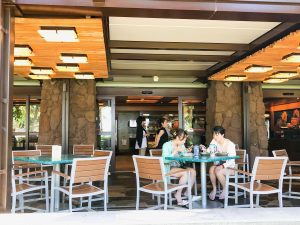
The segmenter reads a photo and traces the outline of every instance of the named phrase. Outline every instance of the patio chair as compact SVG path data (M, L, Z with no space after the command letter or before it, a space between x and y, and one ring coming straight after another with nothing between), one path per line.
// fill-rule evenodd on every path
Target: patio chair
M236 155L240 157L239 158L235 160L236 165L236 169L241 169L248 172L248 166L246 150L242 149L238 149L240 150L236 150ZM234 192L230 191L229 190L229 194L233 192L234 196L228 196L228 198L234 198L235 200L235 204L239 203L238 202L238 197L242 195L244 195L244 198L246 198L246 191L240 192L238 192L238 189L236 185L235 188ZM236 173L233 175L229 175L229 179L234 179L234 182L237 183L238 181L238 179L242 179L244 184L245 183L247 178L246 174Z
M13 150L12 153L12 166L13 164L12 170L14 175L19 174L28 173L32 171L41 170L43 165L39 164L33 163L28 163L23 161L19 161L15 160L15 157L24 157L37 156L41 156L41 151L39 150ZM22 182L26 181L27 183L46 182L46 181L45 177L44 177L39 174L29 174L26 176L22 176L22 180L20 177L21 182ZM32 193L24 194L23 199L24 202L29 202L33 201L42 200L46 198L44 196L41 191L41 193ZM41 196L37 200L37 198L33 199L30 197L34 196L38 196L37 195Z
M156 157L161 157L162 155L162 149L149 149L150 156L153 157L153 156Z
M109 162L110 164L112 153L112 151L106 150L95 150L94 153L94 157L109 157ZM102 195L101 195L97 198L92 198L91 202L96 201L103 200L104 196ZM87 200L81 200L81 202L80 203L82 207L82 204L88 202ZM107 191L107 204L109 201L109 194ZM108 175L110 175L110 172L108 172ZM108 189L107 190L108 192Z
M54 196L54 191L59 191L69 196L69 212L81 210L87 208L88 210L92 210L91 205L92 201L92 196L104 194L103 202L104 200L104 210L107 211L108 175L109 164L110 162L110 157L95 157L93 158L82 158L74 159L72 165L71 175L69 176L66 174L54 170L53 173L66 179L70 181L69 186L61 186L55 187L52 182L51 196ZM72 204L72 200L75 198L83 198L86 197L89 199L87 207L79 207L73 209ZM103 188L97 187L92 183L98 181L103 182ZM51 209L54 203L54 199L51 199Z
M252 173L236 169L230 169L236 172L249 175L251 177L250 182L244 183L233 183L229 182L229 169L226 176L226 184L224 208L228 208L228 194L229 186L237 187L249 193L250 197L250 205L240 205L235 207L247 207L254 208L253 199L253 195L256 195L256 207L260 206L259 205L259 196L263 194L272 194L277 193L278 195L279 207L283 207L282 198L283 176L287 161L287 157L276 157L278 158L270 157L256 157L253 167ZM274 187L268 184L262 183L262 181L278 181L278 186Z
M12 200L12 207L11 212L14 213L19 210L23 211L24 213L24 209L28 209L33 210L40 212L48 212L49 210L49 205L48 184L48 174L46 170L35 171L17 174L14 173L14 170L12 170L12 194L11 192ZM26 206L24 204L24 195L26 194L30 194L41 190L45 190L45 198L44 198L46 202L46 210L42 210L37 208ZM29 184L28 179L27 181L27 176L36 175L37 175L40 174L43 178L45 182L44 182L39 185ZM19 200L19 208L16 208L17 197ZM31 201L35 200L37 201L41 200L41 198L37 198L37 199L32 198ZM26 181L28 182L23 182Z
M157 206L151 207L147 209L158 209L163 207L165 211L168 207L168 194L183 188L188 188L189 209L192 209L191 192L190 175L188 171L188 184L172 184L168 182L168 177L173 175L176 173L170 173L166 174L164 165L162 157L155 157L132 155L134 163L136 178L137 189L136 204L136 210L139 210L140 196L140 191L145 192L150 194L159 195L164 195L164 205L161 205L159 200ZM141 178L150 182L148 184L141 186ZM153 180L158 181L153 184ZM175 208L170 206L169 206L169 208Z
M300 174L294 174L292 170L292 167L296 166L300 167L300 161L290 161L286 150L284 149L280 149L282 150L273 150L272 152L274 157L286 157L288 158L287 167L286 169L288 170L284 175L283 179L289 181L289 187L288 192L283 193L283 197L286 198L300 199L300 192L293 192L292 189L292 181L295 180L300 180Z
M41 151L41 155L44 156L51 156L52 154L52 145L42 145L38 144L37 146L36 144L36 150L40 150Z

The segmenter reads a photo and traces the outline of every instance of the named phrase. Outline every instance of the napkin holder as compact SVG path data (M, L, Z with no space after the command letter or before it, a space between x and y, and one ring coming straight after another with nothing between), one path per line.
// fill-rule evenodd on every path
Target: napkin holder
M52 160L61 160L62 150L62 146L57 145L53 145L52 148Z

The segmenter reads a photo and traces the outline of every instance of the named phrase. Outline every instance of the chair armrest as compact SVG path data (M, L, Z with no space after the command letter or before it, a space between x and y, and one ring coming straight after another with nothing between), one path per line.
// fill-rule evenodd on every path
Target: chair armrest
M242 163L235 163L238 165L247 165L249 163L245 162L240 162Z
M232 170L239 173L245 174L249 176L253 176L251 175L253 174L246 171L241 170L232 168L226 168Z
M65 178L66 179L71 179L69 178L71 177L66 174L53 170L52 173L53 174L55 174Z
M46 176L48 176L48 172L45 170L41 170L39 171L35 171L23 173L14 175L14 177L21 177L34 174L45 173Z
M286 164L289 166L300 166L300 161L290 161Z

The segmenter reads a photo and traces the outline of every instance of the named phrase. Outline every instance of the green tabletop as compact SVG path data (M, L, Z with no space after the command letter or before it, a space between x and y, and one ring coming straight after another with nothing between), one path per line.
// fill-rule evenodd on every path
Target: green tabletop
M14 157L14 160L40 164L54 165L55 164L71 164L75 158L89 158L93 156L89 156L66 154L62 154L61 158L59 159L52 159L52 157L50 156L39 156L21 157Z
M198 156L200 157L188 156L168 156L164 158L168 160L174 160L182 162L209 162L224 161L232 159L237 159L240 157L238 156L222 156L208 157L204 157Z

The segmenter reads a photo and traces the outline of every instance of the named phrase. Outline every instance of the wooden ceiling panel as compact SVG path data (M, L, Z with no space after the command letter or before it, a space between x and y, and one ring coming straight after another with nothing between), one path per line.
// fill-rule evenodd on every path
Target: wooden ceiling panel
M50 76L53 78L73 78L73 72L58 72L55 67L57 63L62 63L59 57L61 53L69 53L86 54L88 58L88 63L79 64L80 72L93 72L96 78L107 78L108 76L106 54L103 34L102 19L54 19L32 18L15 18L15 44L25 44L30 45L35 55L29 57L34 65L38 67L52 67L56 73ZM40 26L75 27L80 42L46 42L38 33ZM30 67L23 67L15 66L14 73L24 77L27 77L30 72Z
M300 41L300 30L291 33L285 37L277 41L263 49L253 54L217 73L213 75L208 79L213 80L222 80L228 75L247 75L248 78L243 81L262 81L267 78L273 73L279 71L287 71L296 72L300 73L299 67L300 63L282 62L282 58L287 55L291 53L300 53L300 49L298 48ZM244 72L245 68L251 65L273 66L273 70L265 73L248 73ZM300 77L299 75L293 78L295 79Z

